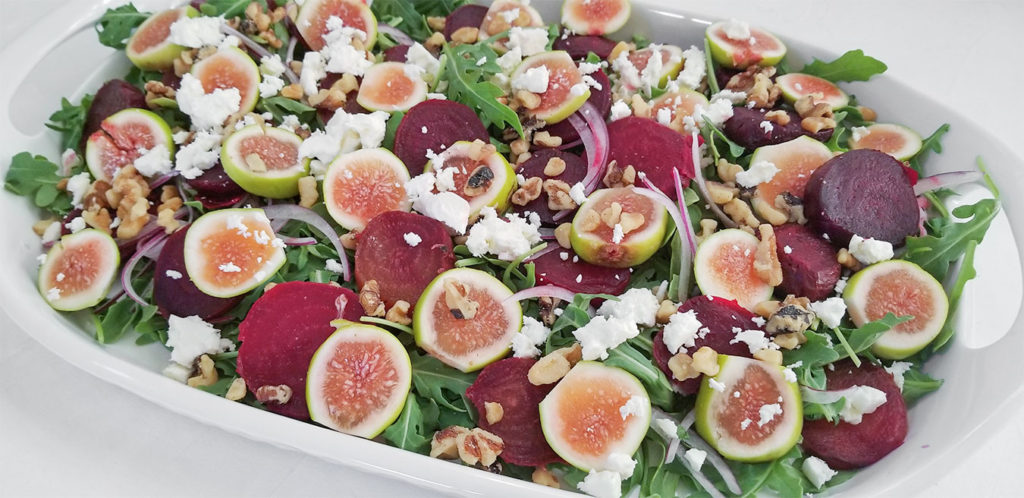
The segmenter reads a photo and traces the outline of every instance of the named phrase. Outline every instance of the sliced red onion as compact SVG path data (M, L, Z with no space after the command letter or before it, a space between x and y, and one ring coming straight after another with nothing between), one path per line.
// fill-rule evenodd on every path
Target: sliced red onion
M742 489L731 469L717 451L710 446L697 434L691 432L687 442L693 447L704 451L707 455L707 462L713 466L723 479L729 491L734 494L738 495L742 495ZM685 458L682 458L685 452L681 446L678 452L684 463L688 463Z
M301 237L299 238L283 236L278 236L286 245L291 246L306 246L315 245L318 241L313 237Z
M162 247L168 237L165 233L161 233L141 243L133 255L125 264L122 269L120 279L122 287L128 297L137 303L144 306L148 306L151 304L143 299L135 290L132 285L131 277L134 270L137 265L144 257L148 257L152 258L151 254L155 251L158 255L159 251L156 246Z
M339 262L342 267L342 276L345 281L350 281L351 275L347 254L337 233L329 223L316 213L306 208L292 204L280 204L263 207L265 214L272 220L296 220L306 223L319 231L331 242L338 254Z
M546 297L553 297L568 302L572 302L576 294L568 289L553 285L543 285L525 289L510 296L507 300L513 300L520 301L533 298Z
M399 29L384 23L379 23L377 27L379 33L383 33L392 37L399 45L412 45L416 42L411 37Z
M173 178L178 175L178 171L172 171L154 179L148 184L151 190L158 188L165 184Z
M691 253L695 254L697 248L696 237L693 227L692 221L689 216L685 203L681 177L677 169L673 168L672 172L677 196L677 202L686 228L685 233L687 242Z
M270 51L241 32L231 27L226 24L222 23L220 29L225 34L237 37L244 45L262 58L265 57L274 57ZM299 79L286 63L285 68L285 74L290 83L297 83Z
M595 190L604 176L609 152L609 136L606 122L599 111L590 102L586 102L578 111L569 117L570 122L579 134L584 145L588 159L588 172L583 181L585 191L588 195Z
M556 244L548 244L543 248L525 258L523 262L528 262L536 259L540 257L556 250L564 250L560 245Z
M690 473L699 486L701 486L708 494L714 498L725 498L725 495L719 491L706 475L694 466L684 457L685 451L684 446L680 445L676 447L676 454L679 456L680 460ZM718 456L713 450L707 454L707 458L710 462L713 455ZM742 494L739 490L733 491L730 486L730 491L736 494ZM728 483L728 479L724 480Z
M298 36L292 36L289 42L284 63L285 63L285 67L290 69L290 63L294 60L294 56L295 50L297 46L298 40Z
M546 240L546 241L555 239L554 228L542 227L537 230L538 231L542 240Z
M975 182L981 180L983 176L982 172L972 171L955 171L934 175L929 177L919 178L917 183L913 187L914 193L917 197L927 192L943 188L947 188L963 184Z
M692 232L692 227L689 223L689 218L684 208L681 213L678 205L646 179L646 175L638 175L648 188L639 188L634 191L647 197L662 207L666 210L681 233L688 231ZM684 235L681 239L680 249L681 259L678 290L678 298L680 302L685 301L690 287L690 275L692 268L692 262L696 246L682 240L687 239Z
M694 169L694 181L706 204L719 220L724 225L729 228L736 228L739 226L721 210L712 200L702 171L697 132L691 134L692 139L691 146L692 157Z
M927 235L927 231L925 227L925 224L928 218L928 214L927 210L930 204L927 198L922 196L917 198L919 210L919 221L918 226L919 230L919 234L922 238Z
M679 428L680 427L688 431L695 421L696 411L695 409L689 412L682 420L679 424Z

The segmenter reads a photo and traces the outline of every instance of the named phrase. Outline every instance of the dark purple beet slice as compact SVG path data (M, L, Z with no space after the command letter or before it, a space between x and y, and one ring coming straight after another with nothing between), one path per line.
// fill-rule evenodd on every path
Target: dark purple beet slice
M121 110L128 108L147 108L144 95L141 90L123 80L114 79L105 83L96 93L87 113L80 144L84 151L86 139L96 131L100 129L100 123L109 116Z
M579 259L572 250L559 248L532 260L535 265L537 285L554 285L568 289L576 293L621 295L625 291L630 279L630 273L628 268L611 268L594 265ZM566 258L562 259L564 253Z
M741 72L740 70L730 69L719 66L715 70L715 76L718 83L719 87L723 89L726 88L728 83L733 76Z
M632 165L638 173L646 173L648 179L660 190L674 199L676 195L671 169L675 167L679 172L685 187L694 175L692 156L690 144L693 138L685 136L651 119L636 117L627 117L608 124L609 138L609 162L615 160L621 169Z
M359 236L355 256L355 275L357 284L361 289L368 280L376 280L380 289L380 296L389 308L399 299L415 305L423 291L438 274L454 267L454 258L452 241L444 225L438 221L419 214L397 211L389 211L373 217ZM415 246L408 245L403 236L410 232L417 234L422 240Z
M805 189L805 213L812 227L820 233L826 234L832 244L838 247L847 247L853 234L866 238L887 241L897 247L904 245L906 237L918 233L919 210L912 186L906 176L901 162L883 152L867 149L849 151L833 158L817 169L812 175Z
M384 51L384 57L385 61L394 62L406 62L407 58L407 53L410 47L409 45L397 45Z
M232 298L220 298L209 296L198 289L193 283L186 270L184 262L184 242L188 226L170 235L160 253L155 266L153 295L155 303L163 316L175 315L183 317L196 315L205 320L214 319L226 313L241 301L243 295ZM167 275L168 270L181 275L176 279Z
M189 186L197 191L197 193L212 197L232 197L246 192L227 175L219 162L211 168L205 171L197 178L185 181Z
M827 298L832 293L842 271L836 257L836 251L830 244L804 225L794 224L787 224L775 228L779 260L782 268L783 281L777 288L781 295L792 294L806 297L813 301L819 301Z
M571 186L583 180L587 172L587 163L578 155L556 149L542 149L533 153L530 159L516 166L516 173L522 175L526 178L539 177L543 180L551 178L563 181ZM512 205L516 213L536 212L544 224L554 224L554 212L548 208L548 194L542 191L541 196L523 206ZM543 172L549 160L554 157L560 157L566 164L566 168L561 174L553 177L546 176Z
M570 35L566 36L559 36L553 44L553 50L564 50L574 59L585 59L590 52L592 52L602 59L607 59L618 42L601 36L581 35Z
M789 124L783 125L773 122L771 131L767 132L761 127L761 123L765 121L764 114L768 111L761 109L751 109L742 107L734 107L733 116L725 122L723 132L732 140L745 148L752 149L763 146L777 144L789 141L802 135L806 135L825 143L832 137L833 129L825 129L815 133L809 133L801 127L801 118L793 111L786 111L790 118Z
M611 85L607 75L601 70L590 75L602 86L600 90L591 87L591 94L587 101L595 106L602 116L607 116L612 104L611 99ZM570 144L580 139L579 134L571 124L567 119L543 128L552 135L561 137L563 145Z
M679 350L691 354L703 346L708 346L720 354L752 358L748 345L742 342L730 344L736 334L735 328L742 330L764 330L753 321L755 315L738 305L736 301L710 296L695 296L681 304L677 311L684 312L693 310L698 320L709 330L703 338L698 337L693 347ZM686 395L695 394L700 388L700 378L679 381L673 378L667 363L672 355L665 344L662 336L663 332L659 331L654 337L653 352L654 360L678 391Z
M480 5L468 4L456 9L447 16L445 24L444 35L446 39L450 41L453 33L463 27L468 27L479 28L482 24L488 10L488 7Z
M831 468L843 470L861 468L876 462L903 444L908 431L907 411L901 391L889 373L879 366L867 363L858 368L848 359L835 364L835 370L825 369L828 390L838 390L860 385L873 387L886 393L886 402L871 413L863 415L862 421L855 425L840 420L837 425L824 419L804 421L802 446L811 454L823 459Z
M357 295L350 290L334 285L309 282L286 282L273 287L257 300L239 326L239 347L237 361L237 372L245 381L249 391L255 393L262 386L288 385L292 390L292 396L286 404L266 403L265 407L270 411L296 419L305 420L309 418L305 397L305 379L314 352L336 329L329 323L339 317L356 322L362 314Z
M479 427L501 437L506 444L500 456L505 462L526 466L538 466L560 461L545 439L540 423L539 404L553 388L555 384L536 386L528 381L528 371L537 361L531 358L509 358L494 363L483 369L474 382L466 391L466 395L476 408ZM503 411L502 418L495 424L489 424L484 416L486 402L499 403Z
M489 136L486 129L475 112L469 107L459 103L446 100L432 99L420 103L412 107L403 118L396 131L394 148L394 152L403 162L413 177L422 172L427 162L426 154L429 149L438 154L456 141L471 141L479 139L489 143Z

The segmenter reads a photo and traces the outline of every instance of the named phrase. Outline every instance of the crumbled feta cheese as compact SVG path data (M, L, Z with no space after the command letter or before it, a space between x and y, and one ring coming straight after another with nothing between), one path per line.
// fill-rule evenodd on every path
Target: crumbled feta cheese
M707 379L710 387L714 390L721 393L725 391L725 385L714 378L708 377Z
M846 314L847 308L845 301L839 297L834 297L818 302L812 302L810 305L811 309L825 325L831 328L838 327L844 315Z
M55 287L51 287L51 288L47 290L46 296L47 300L52 301L59 299L61 292L59 288Z
M783 370L784 377L787 382L792 383L796 383L798 379L794 371L791 368L787 367Z
M695 448L690 448L683 455L685 460L693 467L695 471L699 471L706 459L707 455L705 451Z
M408 50L406 56L406 63L421 68L424 74L432 77L438 73L440 69L440 63L421 43L414 43Z
M367 39L366 32L350 27L344 26L343 21L336 16L330 16L326 23L327 33L323 35L324 46L319 53L324 61L324 68L327 72L338 73L347 73L356 76L363 76L367 70L374 65L374 61L367 58L366 51L353 46L352 42L357 39L365 43ZM305 61L302 70L305 72Z
M792 254L793 250L789 245L785 245L783 248L783 252L786 254Z
M455 191L456 187L454 178L457 168L452 167L446 168L442 167L443 163L439 162L435 162L434 167L436 170L435 186L438 192Z
M611 121L615 121L632 115L632 111L628 105L622 100L618 100L611 106L610 117Z
M173 134L172 137L173 142L177 145L181 145L184 144L191 134L191 132L187 130L183 130Z
M677 353L683 348L689 348L694 347L698 332L703 325L697 318L696 312L692 310L684 312L677 312L670 316L669 321L664 327L662 338L669 351L673 355Z
M625 453L613 452L607 458L605 466L605 470L609 470L618 473L624 480L632 476L637 462L631 458L631 456Z
M542 353L537 347L545 342L552 331L541 322L529 316L524 316L522 328L512 337L512 346L515 357L536 357Z
M700 122L710 124L716 127L721 127L725 121L732 117L733 113L733 104L727 99L722 98L712 99L707 107L697 103L691 116L687 116L696 123ZM684 122L689 123L684 118Z
M682 70L676 80L679 84L691 89L696 89L700 86L706 75L706 64L704 52L693 45L683 52L684 65Z
M747 170L737 173L736 178L736 182L744 187L751 188L756 187L757 185L771 181L780 170L772 163L768 161L760 160L753 163Z
M350 114L340 107L335 112L322 131L318 130L311 133L299 147L299 156L317 159L324 164L328 164L339 154L362 148L367 149L380 147L386 131L386 124L391 114L380 111L367 114Z
M199 48L209 45L218 45L225 39L225 34L220 30L225 21L223 17L196 16L198 17L183 17L174 22L169 29L168 41L177 45L192 48Z
M171 361L180 365L191 368L196 358L204 354L214 354L235 349L233 345L229 340L221 338L219 330L197 316L181 317L172 314L168 320L168 329L166 346L171 348Z
M442 192L437 194L429 193L419 196L413 203L413 209L424 215L442 222L452 231L457 234L465 234L471 210L469 204L464 198L453 192Z
M181 272L174 270L170 270L170 269L165 271L165 275L169 278L173 279L174 280L178 280L182 278L183 276Z
M759 123L759 127L763 130L765 134L771 134L774 129L774 128L773 124L769 121L762 121Z
M526 70L524 73L514 77L511 82L512 88L516 90L523 90L534 93L543 93L547 90L550 76L550 72L547 66L543 66L532 67Z
M42 265L46 263L47 257L47 255L48 254L44 253L37 256L36 259L38 265ZM57 223L59 226L59 222L54 222Z
M325 268L326 270L334 273L339 274L343 273L344 268L337 260L333 259L327 259L325 262Z
M656 313L661 304L650 289L644 288L635 288L627 291L616 300L606 300L597 311L598 316L611 317L629 321L633 323L649 327L654 327L656 320Z
M506 23L511 24L515 22L519 18L520 14L520 8L513 8L508 10L502 11L498 14L505 20Z
M171 362L162 370L162 374L165 376L181 383L186 383L188 378L191 376L192 370L191 366L186 367L177 363Z
M663 417L657 417L652 420L651 427L660 435L667 440L678 439L678 425L671 419Z
M623 342L638 335L639 331L634 321L614 317L596 316L587 324L574 331L573 335L582 347L582 356L584 360L602 360L607 359L609 349L615 348Z
M577 484L577 488L581 491L591 496L598 498L621 498L622 477L617 472L605 470L599 471L592 469L588 473L584 480Z
M179 89L176 94L176 99L180 110L191 118L193 127L199 130L208 130L220 127L225 120L240 109L241 96L238 88L218 88L210 93L206 93L201 81L190 73L186 73L182 77Z
M869 130L865 127L861 126L851 128L851 140L854 142L859 142L865 135L869 134Z
M579 97L585 95L589 91L588 87L586 83L579 83L574 85L570 89L570 95L574 97Z
M510 50L514 50L518 48L521 52L522 56L527 57L546 51L546 47L548 42L548 29L539 27L535 28L512 27L509 32L509 39L506 45Z
M620 244L624 238L624 234L621 224L616 223L613 228L612 242L615 244Z
M758 427L762 427L772 421L777 415L781 415L783 412L781 405L777 402L772 404L768 404L762 405L759 409L759 419L757 423Z
M850 238L849 249L850 254L863 264L868 265L882 261L892 259L894 252L892 244L886 241L878 240L871 238L865 239L855 234Z
M670 126L672 119L672 109L667 107L662 108L658 109L656 116L657 121L661 124L665 126Z
M480 210L480 218L471 228L465 244L473 255L479 257L489 253L504 261L512 261L529 252L532 246L540 242L539 225L531 224L524 218L514 213L508 214L504 219L498 216L494 208L486 207Z
M856 425L860 423L864 414L869 414L873 412L887 401L885 392L870 386L859 385L845 389L841 391L845 402L843 407L840 412L840 416L845 422Z
M77 207L81 207L82 200L85 194L92 182L89 172L83 172L69 177L65 189L72 194L72 204ZM166 152L166 147L163 148Z
M803 462L801 467L804 474L815 487L819 489L827 482L837 475L836 471L830 468L826 462L819 458L814 456L809 456Z
M904 384L904 375L913 365L911 362L897 361L890 366L884 368L887 372L891 374L896 384L902 392Z
M263 56L260 60L260 70L263 75L272 76L280 76L287 70L280 56L276 54L272 54L268 56Z
M86 228L86 223L84 219L80 216L74 218L64 226L68 229L73 233L80 231Z
M219 271L227 273L236 273L242 271L240 267L236 265L232 262L227 262L227 263L219 265Z
M731 19L723 25L723 33L730 39L739 41L751 39L751 34L749 22Z
M151 149L147 151L133 161L133 165L138 172L143 176L148 177L153 177L169 173L173 168L170 152L164 144L157 144Z
M777 349L780 347L770 340L762 330L744 330L736 332L735 337L730 342L730 344L745 343L748 347L750 353L753 354L765 349Z
M641 396L633 395L618 409L623 420L625 420L630 416L642 416L645 412L645 405L649 404L649 401L645 398Z
M585 188L582 182L578 182L572 186L569 191L569 196L576 204L581 205L587 200L587 196L585 192Z
M403 235L403 237L406 243L411 247L416 247L422 242L422 238L417 234L413 232L408 232Z
M588 86L595 89L599 91L603 89L603 85L594 78L588 75L584 75L582 78L582 82Z
M845 277L838 280L835 285L834 289L837 294L842 294L846 287L848 283L848 277Z
M746 100L747 96L746 92L740 91L735 91L727 89L723 89L716 93L712 96L711 100L728 100L732 105L742 104Z
M259 85L260 98L269 98L278 94L285 85L285 83L283 79L277 76L269 75L264 75Z
M300 84L306 96L311 96L317 94L319 90L319 81L325 77L327 73L326 68L326 63L323 57L319 52L314 51L310 51L305 53L302 63L302 68L300 72Z
M504 72L509 73L511 72L519 65L523 58L522 50L518 47L515 47L496 59L496 63L501 67Z

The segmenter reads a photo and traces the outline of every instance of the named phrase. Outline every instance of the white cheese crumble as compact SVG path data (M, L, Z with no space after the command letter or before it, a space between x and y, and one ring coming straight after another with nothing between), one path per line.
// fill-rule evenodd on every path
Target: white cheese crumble
M630 416L641 416L644 412L644 406L650 402L646 398L635 395L629 398L619 409L620 414L623 420L625 420Z
M781 405L777 402L772 404L768 404L762 405L759 409L759 419L757 423L758 427L762 427L772 421L777 415L781 415L783 412Z
M47 300L52 301L59 299L61 292L59 288L55 287L52 287L47 291L46 296Z
M678 425L671 419L663 417L658 417L653 419L651 425L657 433L667 440L678 439Z
M605 466L605 470L609 470L618 473L624 480L632 476L637 462L631 458L631 456L625 453L613 452L607 458Z
M757 185L771 181L780 170L772 162L760 160L753 163L747 170L739 172L736 176L736 182L744 187L751 188L756 187Z
M845 403L840 413L842 420L853 425L857 425L862 421L863 415L872 413L887 401L885 392L870 386L857 385L840 391L845 399Z
M174 44L191 48L200 48L207 45L218 45L224 40L225 34L220 30L225 21L223 17L197 16L199 17L183 17L174 22L169 29L168 41Z
M76 233L86 228L86 222L81 216L77 216L64 226L72 232L72 233Z
M657 121L661 124L665 126L670 126L672 119L672 109L666 107L658 109L656 117Z
M263 56L260 60L260 70L263 75L270 76L280 76L285 73L286 68L280 56L276 54L273 54L269 56Z
M208 130L219 128L225 120L240 109L241 96L238 88L218 88L210 93L206 93L201 81L190 73L186 73L181 80L180 87L176 94L176 98L180 110L191 118L193 127L199 130Z
M325 77L327 73L325 65L327 65L323 57L319 52L309 51L304 55L302 63L302 68L300 72L300 84L306 96L316 95L319 90L319 81Z
M408 232L403 235L403 238L407 244L411 247L416 247L422 242L422 238L417 234L413 232Z
M356 76L363 76L367 70L374 65L373 60L367 59L367 54L365 50L358 49L352 45L353 40L357 39L365 43L367 39L367 35L364 31L344 26L343 21L336 16L330 16L326 23L327 33L323 35L324 47L319 51L325 62L324 67L328 72L337 73L347 73Z
M81 207L81 203L83 198L92 182L89 172L83 172L70 177L67 182L66 187L67 192L72 193L72 204L77 207ZM166 152L166 147L163 148Z
M569 196L576 204L581 205L587 200L587 196L585 192L585 188L582 182L578 182L572 186L569 191Z
M677 79L677 83L691 89L696 89L700 86L706 75L706 64L704 52L693 45L683 52L684 66Z
M529 316L524 316L522 328L512 338L512 347L515 357L529 357L531 358L539 356L542 352L537 348L546 341L552 331L541 322Z
M499 57L495 60L504 73L511 73L520 63L523 58L522 50L518 47L516 47L511 49L503 55Z
M903 375L912 367L913 363L901 361L896 361L890 366L883 368L892 375L894 381L901 391L903 390L905 380Z
M695 471L699 471L706 459L707 455L705 451L695 448L690 448L683 455L685 460L692 466Z
M665 344L671 354L677 354L682 348L691 348L695 346L695 343L699 330L704 326L698 319L695 311L689 310L685 312L677 312L670 316L669 321L664 327L662 337Z
M624 320L637 324L649 327L654 327L656 320L656 313L661 304L651 290L646 288L633 288L618 296L618 300L606 300L597 311L597 315Z
M623 241L624 235L623 230L621 224L616 223L613 228L612 242L615 244L619 244Z
M787 367L783 370L784 377L787 382L792 383L796 383L798 379L794 371L791 368Z
M592 469L588 473L584 480L577 484L577 488L581 491L596 498L621 498L622 477L617 472L605 470L599 471Z
M843 277L836 282L834 289L837 294L842 294L846 287L848 283L848 277Z
M280 77L272 75L265 75L259 84L259 90L261 98L269 98L278 94L285 85L285 81Z
M471 211L469 204L464 198L453 192L442 192L437 194L429 193L418 196L413 202L413 209L420 213L443 223L453 232L457 234L465 234Z
M882 241L871 238L866 239L855 234L850 238L849 249L850 254L863 264L868 265L882 261L892 259L894 252L892 244L886 241Z
M352 151L361 148L368 149L380 147L385 135L387 122L391 114L380 111L367 114L350 114L340 107L335 112L322 131L317 129L299 145L299 157L316 159L324 165L328 164L339 154Z
M810 303L811 309L825 325L831 328L838 327L844 315L846 314L847 308L845 301L839 297L832 297L822 301Z
M735 105L744 103L747 97L746 92L740 91L735 91L727 89L723 89L716 93L712 96L711 100L726 100Z
M518 48L521 52L522 56L526 57L546 51L546 47L548 42L548 29L539 27L535 28L512 27L509 32L509 39L506 44L510 51Z
M837 475L836 471L830 468L826 462L815 456L809 456L803 462L801 467L804 474L815 487L819 489L827 482Z
M171 348L171 361L179 365L190 368L198 357L204 354L214 354L232 350L234 346L230 340L221 338L219 330L197 316L181 317L172 314L168 320L168 339L165 345Z
M184 275L180 272L175 270L166 270L165 273L166 276L174 280L178 280L182 278L183 276Z
M327 259L325 262L325 268L326 270L334 273L339 274L343 273L343 267L337 260L333 259Z
M240 267L236 265L232 262L228 262L218 266L220 271L226 273L236 273L242 271Z
M765 349L779 349L779 346L770 340L763 331L757 330L748 330L736 331L735 337L730 340L730 344L734 344L742 342L746 344L750 353L753 354Z
M722 383L715 379L710 377L707 378L709 386L714 390L721 393L725 391L726 386Z
M133 161L133 165L138 172L143 176L148 177L153 177L166 174L172 170L173 166L170 152L165 144L158 144L147 151Z
M511 85L514 90L523 90L534 93L542 93L546 92L549 84L550 72L547 66L541 66L533 67L528 69L523 73L512 78Z
M750 26L748 22L735 19L731 19L723 25L723 31L726 37L733 40L742 41L750 39L751 35Z
M859 142L865 136L869 134L869 130L865 127L861 126L851 128L851 140L854 142Z
M608 356L608 350L617 347L623 342L638 335L639 331L635 322L615 317L596 316L587 324L574 331L573 335L582 347L582 356L584 360L605 360Z
M421 43L416 43L409 47L406 56L406 63L421 68L423 71L424 75L429 75L431 79L440 71L440 63Z
M611 121L615 121L632 115L632 111L628 105L622 100L618 100L611 106L610 117Z
M771 134L774 129L774 125L769 121L762 121L759 123L759 127L763 130L765 134Z
M504 219L498 216L494 208L486 207L480 210L481 217L471 228L465 244L469 250L474 256L479 257L489 253L504 261L512 261L529 252L532 246L540 242L539 225L532 224L526 219L514 213L507 215Z

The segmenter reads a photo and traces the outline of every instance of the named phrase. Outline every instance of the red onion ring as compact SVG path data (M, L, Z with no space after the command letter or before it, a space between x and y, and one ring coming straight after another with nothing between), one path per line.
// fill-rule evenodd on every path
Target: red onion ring
M954 171L917 179L919 180L913 187L915 196L919 196L925 193L942 188L946 188L968 183L975 182L983 178L983 173L975 171Z
M347 254L336 231L326 220L313 211L297 205L289 204L280 204L263 207L264 212L272 222L276 220L294 220L301 221L311 226L320 232L331 242L338 254L339 262L342 267L342 276L345 281L351 281L351 272Z
M533 298L546 297L553 297L568 302L572 302L576 294L568 289L553 285L543 285L529 288L519 291L506 299L511 300L520 301Z

